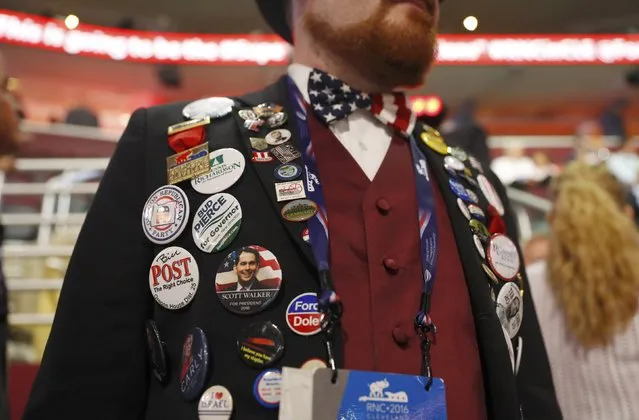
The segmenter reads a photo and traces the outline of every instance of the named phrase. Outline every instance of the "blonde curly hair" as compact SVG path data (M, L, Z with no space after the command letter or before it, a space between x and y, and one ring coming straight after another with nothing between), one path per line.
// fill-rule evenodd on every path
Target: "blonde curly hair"
M550 219L551 228L550 251L548 262L549 279L563 309L568 329L586 349L608 345L617 334L626 328L637 312L639 303L639 235L633 221L623 212L627 202L627 189L601 164L592 166L584 162L576 162L567 166L551 187L555 200Z

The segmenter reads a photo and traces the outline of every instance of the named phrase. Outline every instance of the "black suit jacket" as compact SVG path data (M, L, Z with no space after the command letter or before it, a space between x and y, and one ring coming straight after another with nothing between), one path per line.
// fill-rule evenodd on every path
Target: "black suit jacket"
M316 290L317 274L310 247L302 240L303 223L290 223L280 217L271 170L268 165L248 164L242 179L227 191L237 197L243 208L242 228L232 247L236 248L254 244L266 247L276 255L283 270L283 287L274 304L256 316L242 317L226 311L215 296L214 276L226 253L206 254L195 247L188 228L172 245L184 247L193 254L199 266L200 284L193 302L181 311L167 311L154 302L148 287L148 271L155 254L164 248L148 242L141 228L141 211L148 196L166 181L166 157L172 153L167 144L167 126L183 121L181 112L185 102L139 110L133 114L104 176L80 235L67 272L51 334L23 420L66 419L197 419L197 402L186 402L181 397L177 378L183 341L191 327L198 326L207 334L212 358L207 385L221 384L229 389L235 400L235 420L277 419L277 412L259 406L252 394L252 385L260 371L249 368L240 361L236 349L237 332L252 321L271 320L280 326L285 338L286 350L283 359L274 367L289 366L298 367L311 358L324 358L324 349L320 336L304 337L289 332L284 319L287 304L299 294ZM449 190L442 157L424 146L434 180L445 196L469 289L485 380L486 401L489 418L496 420L519 420L521 404L526 419L560 419L546 355L529 293L525 293L524 318L521 333L524 343L522 365L517 378L513 374L503 333L486 286L487 282L469 232L467 221L457 208L456 198ZM149 317L156 321L169 354L172 370L168 384L162 385L153 377L147 366L144 325ZM242 127L242 122L235 113L210 123L208 140L212 150L225 147L239 149L250 160L249 134ZM237 100L246 107L266 102L282 103L288 115L292 115L285 78L278 83ZM192 190L189 183L182 183L194 212L207 197ZM511 238L516 236L515 220L509 212L505 218ZM490 178L507 204L507 198L497 179L490 173ZM338 335L336 342L338 364L342 363L342 343ZM289 127L296 137L295 126L289 122Z

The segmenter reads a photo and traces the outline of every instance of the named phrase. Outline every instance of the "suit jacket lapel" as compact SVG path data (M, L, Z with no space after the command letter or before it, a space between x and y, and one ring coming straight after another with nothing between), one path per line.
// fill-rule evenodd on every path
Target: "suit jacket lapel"
M244 108L250 108L266 102L274 103L283 106L283 111L289 116L287 121L282 127L291 131L293 137L286 143L292 145L299 151L297 126L290 98L287 78L284 76L276 83L259 92L247 95L237 100L242 106L234 109L234 115L247 157L250 161L253 153L250 140L251 137L263 137L271 130L263 126L259 132L250 131L244 127L244 121L238 114L238 110ZM281 217L281 209L287 202L278 202L274 184L279 181L274 177L274 171L280 162L276 159L267 163L253 163L252 167L257 175L265 192L269 197L279 220L284 226L301 253L308 263L316 267L316 263L311 248L303 239L303 232L306 227L306 223L288 221ZM302 159L298 158L293 162L303 167Z
M444 167L444 156L430 149L420 140L421 126L419 123L415 133L418 146L426 156L431 180L436 182L444 198L455 237L466 280L475 321L479 349L483 365L485 381L484 383L490 418L509 418L519 410L517 400L515 376L513 374L509 353L499 320L496 314L494 304L490 296L489 280L481 265L482 261L474 245L468 221L458 208L456 195L451 191L448 180L449 176ZM480 206L486 210L487 204L480 191L475 190L480 200Z

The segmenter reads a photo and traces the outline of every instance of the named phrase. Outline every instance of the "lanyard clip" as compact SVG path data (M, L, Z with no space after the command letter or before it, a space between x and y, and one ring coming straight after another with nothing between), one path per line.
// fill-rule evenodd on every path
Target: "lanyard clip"
M422 341L420 346L422 354L422 373L427 379L425 387L426 391L429 391L433 382L433 378L430 357L430 348L432 343L436 343L436 334L437 328L428 314L421 310L416 317L414 326L417 334Z

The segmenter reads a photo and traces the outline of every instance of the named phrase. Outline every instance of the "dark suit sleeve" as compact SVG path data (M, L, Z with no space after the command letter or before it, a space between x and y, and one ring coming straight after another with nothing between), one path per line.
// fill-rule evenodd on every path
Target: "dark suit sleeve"
M146 240L141 227L141 213L146 200L145 181L145 150L146 110L138 110L133 114L109 164L80 233L66 274L50 336L46 347L41 366L33 387L23 420L45 420L55 419L75 420L96 419L121 420L142 418L146 404L147 382L145 334L144 325L153 304L148 287L148 269L153 257L151 244Z
M530 289L525 271L522 269L524 288L524 313L519 335L522 339L523 344L521 360L517 378L518 393L523 412L523 419L528 420L558 420L563 418L556 397L549 362L531 296ZM504 218L509 236L519 245L519 238L516 219L510 205L505 189L494 173L489 173L488 177L500 196L506 209L506 213ZM519 248L520 256L524 255Z

